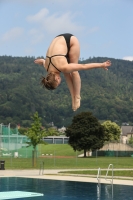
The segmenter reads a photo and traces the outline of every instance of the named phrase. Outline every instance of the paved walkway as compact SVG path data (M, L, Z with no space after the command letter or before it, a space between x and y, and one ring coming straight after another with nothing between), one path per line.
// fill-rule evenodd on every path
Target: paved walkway
M38 170L0 170L0 177L18 177L31 178L44 179L59 180L74 181L87 182L91 182L98 183L97 178L96 176L82 175L73 175L75 174L69 175L59 174L60 171L66 171L73 170L75 171L76 169L60 169L56 170L44 170L43 174L39 174L40 171ZM113 184L130 185L132 185L133 187L133 178L130 178L130 180L125 180L125 177L114 177ZM105 178L106 177L101 177L101 183L110 183L110 181L106 181ZM121 170L131 170L129 169L118 169ZM126 177L126 179L129 179L129 177ZM85 169L83 169L81 170L85 170ZM79 170L78 168L77 170ZM115 170L117 170L116 168Z

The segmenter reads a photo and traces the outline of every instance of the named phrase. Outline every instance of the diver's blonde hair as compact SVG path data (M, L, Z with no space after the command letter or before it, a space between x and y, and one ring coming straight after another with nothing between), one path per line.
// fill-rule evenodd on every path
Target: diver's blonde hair
M57 81L55 79L55 74L57 73L53 72L50 72L46 77L42 77L41 80L41 84L44 86L42 87L46 87L48 90L52 90L56 89L57 85Z

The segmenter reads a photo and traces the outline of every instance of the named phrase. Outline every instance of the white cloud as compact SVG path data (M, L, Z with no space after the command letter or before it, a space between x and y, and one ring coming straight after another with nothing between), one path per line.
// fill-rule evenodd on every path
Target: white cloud
M52 15L46 18L43 23L43 26L45 30L52 34L55 34L63 32L69 32L74 33L78 31L80 31L84 28L82 27L77 25L72 21L72 17L73 17L71 13L66 13L62 15L61 16L57 14Z
M32 22L42 22L42 20L44 20L46 16L47 16L49 12L48 9L44 8L40 10L37 14L28 16L27 19L27 21Z
M23 34L24 30L24 29L19 27L14 27L16 28L13 28L6 32L2 37L2 41L5 42L15 40L17 40L15 39L19 37Z
M84 27L82 26L80 26L75 23L74 22L74 18L78 16L74 14L76 13L71 13L69 12L61 14L57 13L50 15L49 10L45 8L44 8L39 11L39 12L34 15L31 15L26 18L28 22L37 23L38 27L38 31L44 31L48 33L49 34L55 35L64 32L70 32L75 34L75 32L78 32L84 30Z
M127 56L122 58L124 59L122 60L126 60L133 61L133 56Z

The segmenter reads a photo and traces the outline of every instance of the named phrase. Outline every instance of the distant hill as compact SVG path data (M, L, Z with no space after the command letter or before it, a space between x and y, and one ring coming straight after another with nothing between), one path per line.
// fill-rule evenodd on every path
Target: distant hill
M43 67L34 64L34 57L22 57L0 56L0 123L6 124L10 123L15 126L15 124L19 124L22 126L29 126L30 122L30 116L36 111L38 111L39 115L42 119L43 125L46 126L50 123L53 122L55 126L61 127L62 125L66 126L71 123L73 116L78 113L84 111L90 111L100 120L105 120L110 119L110 120L118 122L118 124L125 122L133 123L133 62L118 59L108 58L95 57L82 61L82 63L97 62L102 62L108 59L112 60L112 65L107 72L102 69L96 69L85 71L80 71L82 81L81 98L81 107L75 112L72 111L71 106L71 98L69 92L63 77L61 85L57 89L53 91L49 91L43 88L40 84L40 77L45 74Z

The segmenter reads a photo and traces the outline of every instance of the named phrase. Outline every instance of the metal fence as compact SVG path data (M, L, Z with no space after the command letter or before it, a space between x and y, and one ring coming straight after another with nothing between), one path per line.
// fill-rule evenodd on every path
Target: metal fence
M20 134L17 127L13 129L10 128L10 124L6 125L0 124L0 157L6 157L4 158L14 157L18 157L27 158L32 157L32 153L33 147L26 147L28 146L27 141L28 143L28 139L27 136L23 135Z
M111 157L133 157L133 151L118 151L112 150L104 151L100 150L102 151L96 151L92 152L92 156L96 156Z

